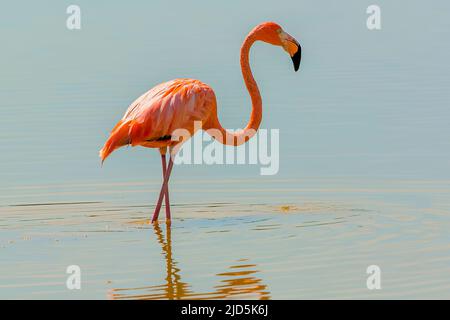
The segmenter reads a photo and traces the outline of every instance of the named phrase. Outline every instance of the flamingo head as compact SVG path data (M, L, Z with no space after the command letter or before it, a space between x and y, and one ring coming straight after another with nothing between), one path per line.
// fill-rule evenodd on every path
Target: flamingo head
M264 41L273 45L281 46L290 56L293 62L295 71L298 71L300 65L301 57L301 47L297 40L284 31L279 25L273 22L266 22L257 26L254 30L257 35L258 40Z

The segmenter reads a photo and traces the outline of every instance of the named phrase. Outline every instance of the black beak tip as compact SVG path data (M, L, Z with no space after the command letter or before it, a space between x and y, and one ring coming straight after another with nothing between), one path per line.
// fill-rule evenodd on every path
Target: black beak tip
M302 46L298 45L298 49L296 53L292 56L292 60L294 65L294 70L297 72L299 68L301 60L301 47Z

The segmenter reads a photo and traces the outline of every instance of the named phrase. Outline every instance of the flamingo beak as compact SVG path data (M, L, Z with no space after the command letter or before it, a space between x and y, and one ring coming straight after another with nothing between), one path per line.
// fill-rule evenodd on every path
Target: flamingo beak
M294 70L297 72L299 68L301 60L301 47L298 43L296 52L291 57L292 60L294 65Z
M283 45L284 50L289 53L293 62L295 71L298 71L300 65L301 59L301 47L299 43L291 36L286 33L284 33L283 38L284 38Z

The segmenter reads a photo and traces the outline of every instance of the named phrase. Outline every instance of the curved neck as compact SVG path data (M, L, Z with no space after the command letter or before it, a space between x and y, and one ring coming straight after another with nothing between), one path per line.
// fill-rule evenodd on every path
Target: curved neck
M258 40L254 31L252 30L243 42L240 53L240 59L241 69L245 84L251 98L252 108L250 118L248 123L244 129L237 132L231 132L223 128L216 116L215 122L212 128L220 131L220 135L217 136L213 134L217 140L223 144L237 146L246 142L255 134L259 127L262 119L262 99L256 82L252 74L249 62L249 55L250 49L253 43Z

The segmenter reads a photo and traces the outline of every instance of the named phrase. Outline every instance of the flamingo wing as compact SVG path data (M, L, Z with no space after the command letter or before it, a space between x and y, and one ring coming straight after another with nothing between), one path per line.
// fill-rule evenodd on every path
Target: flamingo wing
M187 129L192 135L194 128L194 121L207 121L215 108L215 96L213 90L207 85L198 80L190 79L177 79L167 82L161 83L142 95L131 104L122 119L116 124L104 146L100 151L100 156L103 161L116 149L122 146L130 144L133 146L140 145L148 147L161 147L161 141L169 140L173 131L177 129Z

